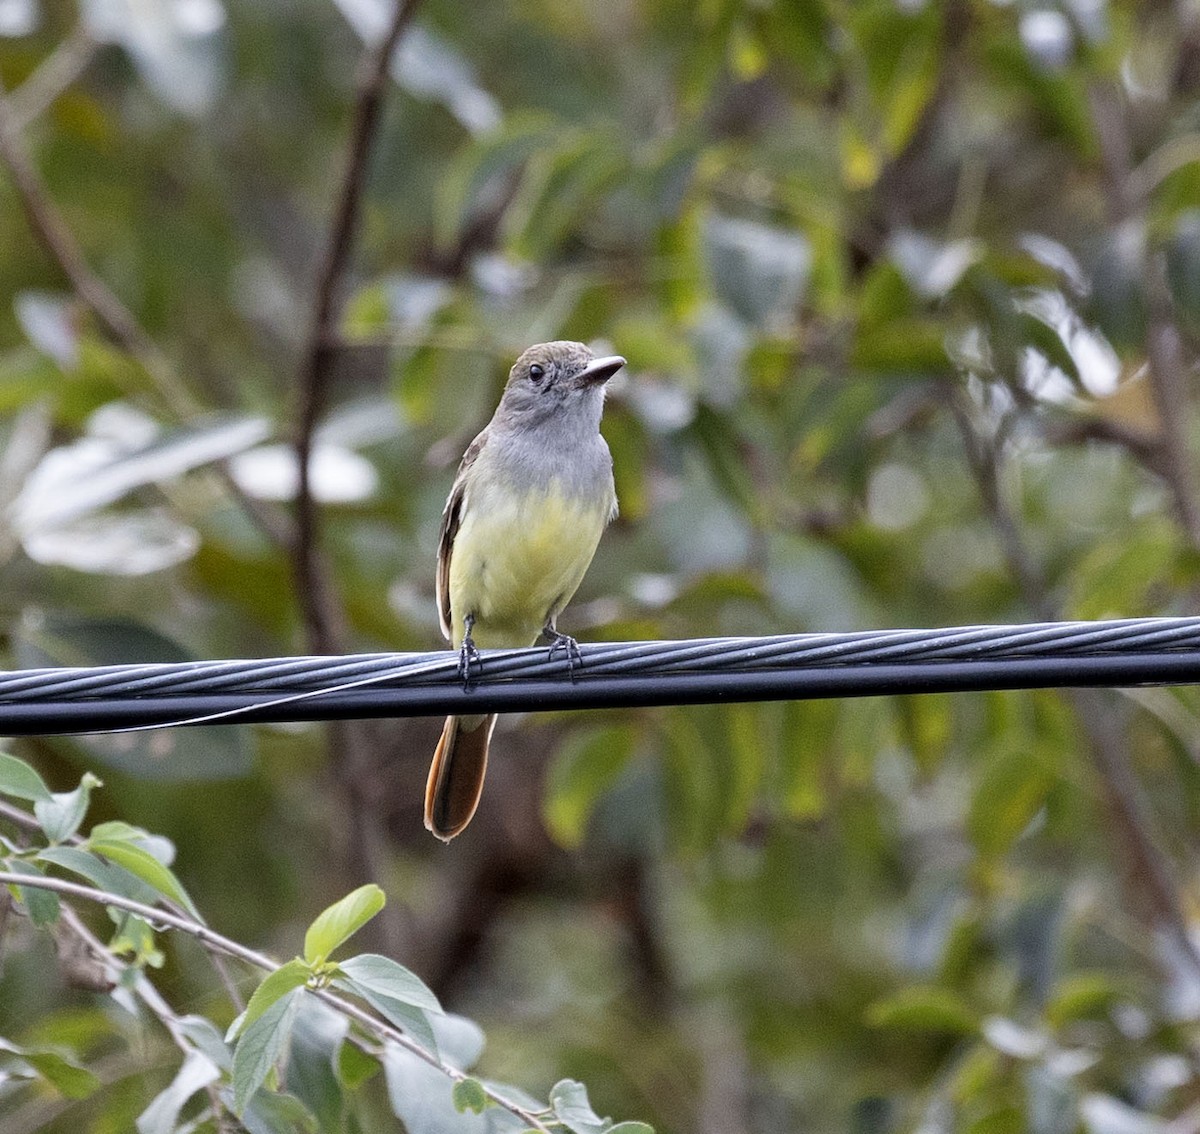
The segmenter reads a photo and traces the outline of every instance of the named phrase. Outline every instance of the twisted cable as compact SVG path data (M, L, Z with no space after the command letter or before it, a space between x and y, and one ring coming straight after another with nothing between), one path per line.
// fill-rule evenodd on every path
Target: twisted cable
M1200 618L1153 618L1082 622L636 642L580 645L580 661L570 668L561 651L552 657L546 647L487 651L465 689L454 652L398 653L39 669L0 673L0 733L9 735L93 732L198 724L529 711L1047 687L1122 686L1200 683Z

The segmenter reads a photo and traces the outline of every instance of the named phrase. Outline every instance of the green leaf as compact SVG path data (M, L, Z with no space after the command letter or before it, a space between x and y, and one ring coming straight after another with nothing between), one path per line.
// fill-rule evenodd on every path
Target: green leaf
M1074 358L1058 331L1032 314L1020 313L1016 317L1017 330L1026 344L1043 356L1047 362L1061 371L1073 382L1077 384L1081 381L1079 371Z
M808 282L812 264L811 246L804 232L767 225L740 217L728 217L713 213L706 217L703 226L704 256L713 290L722 303L748 325L761 325L794 318Z
M1189 209L1180 214L1176 221L1175 230L1166 247L1166 273L1172 297L1181 316L1194 331L1200 331L1200 209Z
M368 988L357 986L349 980L334 979L333 986L338 989L361 997L387 1020L406 1033L434 1055L439 1055L439 1047L431 1019L424 1010L404 1002L375 992Z
M976 789L968 819L968 830L977 847L985 854L998 855L1006 851L1027 828L1044 804L1056 781L1056 776L1035 753L1022 749L1003 753L987 768Z
M1056 1028L1063 1028L1081 1019L1105 1016L1110 1008L1128 994L1129 990L1111 975L1103 972L1078 972L1066 977L1056 985L1046 1008L1046 1017L1049 1023Z
M351 1025L350 1020L315 996L304 996L301 1001L293 1027L286 1068L286 1084L288 1092L300 1099L318 1120L319 1129L324 1132L344 1132L343 1120L347 1107L347 1093L337 1075L341 1052L348 1048L356 1050L354 1044L346 1042Z
M93 788L102 786L102 781L89 772L84 774L78 787L70 793L54 793L50 800L39 800L34 803L34 813L50 843L61 843L76 833L87 811L90 801L90 793Z
M549 1100L555 1115L573 1134L601 1134L609 1128L611 1121L598 1116L591 1107L585 1085L575 1080L561 1080L551 1088Z
M225 1036L225 1042L230 1042L240 1035L282 997L292 990L306 984L312 974L311 966L299 958L295 958L267 975L255 990L246 1008L231 1025Z
M36 862L57 866L87 880L100 889L125 897L151 904L157 899L157 891L127 870L117 864L100 859L95 854L75 846L65 845L44 848L36 854Z
M775 797L782 805L784 814L796 820L809 821L820 818L828 807L826 781L827 756L833 749L833 740L839 715L839 703L831 700L786 703L783 712L779 751L779 785Z
M220 1069L203 1053L193 1050L188 1053L179 1071L169 1085L157 1095L136 1120L137 1134L173 1134L180 1113L187 1101L196 1093L220 1078Z
M101 1082L92 1072L53 1049L44 1047L20 1047L0 1037L0 1051L11 1053L49 1082L65 1097L73 1099L86 1098L99 1088Z
M232 1053L223 1040L221 1034L211 1020L202 1016L190 1014L181 1017L179 1023L180 1029L189 1041L199 1050L208 1056L218 1067L227 1072L232 1069Z
M468 1112L481 1113L485 1110L488 1104L488 1099L483 1086L477 1079L467 1078L455 1083L452 1093L452 1100L456 1110L462 1113Z
M179 904L198 920L202 920L199 913L173 872L143 847L134 842L122 840L89 838L84 848L118 864L152 887L160 894Z
M17 898L24 903L31 922L39 927L52 925L58 921L60 910L59 896L54 892L32 886L10 887ZM9 868L12 872L40 878L44 878L45 874L39 867L31 863L19 859L8 862Z
M441 1013L442 1008L434 993L412 972L389 958L378 954L363 954L339 963L339 968L356 990L386 997L426 1010Z
M306 932L304 950L304 959L314 965L323 963L333 951L377 914L385 906L386 896L376 884L367 884L357 889L326 909L315 919Z
M6 753L0 752L0 794L31 801L49 802L52 798L51 793L39 774L25 762Z
M234 1111L240 1115L245 1111L248 1101L265 1081L288 1040L303 991L299 988L294 988L279 998L243 1033L235 1051L232 1077L234 1092Z
M241 1118L248 1134L315 1134L322 1128L317 1118L302 1101L290 1094L259 1090L251 1098Z
M945 347L947 328L933 320L903 319L879 326L861 327L852 348L851 361L856 368L871 372L948 376L954 371Z
M572 734L560 747L548 771L543 816L548 831L559 845L569 849L577 847L582 843L590 816L603 793L613 784L633 752L633 731L624 725L582 729Z
M867 1022L873 1027L937 1033L976 1034L980 1028L976 1013L956 994L946 989L934 987L915 986L903 989L894 995L877 1001L869 1006L866 1013Z
M109 945L110 951L116 955L130 954L133 966L161 968L165 962L165 956L158 947L154 930L145 919L116 907L108 907L108 912L117 929Z
M654 1128L647 1124L637 1121L624 1121L611 1126L604 1134L655 1134Z
M366 1054L353 1044L345 1043L340 1046L336 1056L334 1069L338 1080L347 1091L354 1091L376 1075L380 1069L380 1064L376 1059Z

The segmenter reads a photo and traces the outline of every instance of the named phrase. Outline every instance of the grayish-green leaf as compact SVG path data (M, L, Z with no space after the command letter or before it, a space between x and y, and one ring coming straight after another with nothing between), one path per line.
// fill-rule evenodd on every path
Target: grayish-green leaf
M182 1108L195 1093L220 1078L220 1070L209 1057L197 1050L188 1053L180 1069L169 1085L160 1092L150 1104L138 1117L136 1123L138 1134L172 1134Z
M52 843L63 842L76 833L88 809L91 789L101 786L101 781L90 772L84 774L78 787L70 793L55 793L50 800L39 800L34 803L34 812L48 840Z
M234 1093L234 1109L239 1115L243 1113L250 1098L262 1085L287 1044L303 990L296 987L276 1001L241 1035L234 1054L232 1078Z
M414 973L387 957L376 954L362 954L339 963L339 968L356 990L400 1001L425 1010L440 1013L442 1009L435 995Z
M51 793L39 774L29 765L23 761L6 753L0 752L0 794L24 800L48 802L52 799Z
M53 891L30 885L19 887L19 899L24 903L31 922L36 926L48 926L57 922L60 914L60 904L58 895ZM36 864L20 859L13 859L8 864L8 869L12 872L39 878L45 877L45 872Z

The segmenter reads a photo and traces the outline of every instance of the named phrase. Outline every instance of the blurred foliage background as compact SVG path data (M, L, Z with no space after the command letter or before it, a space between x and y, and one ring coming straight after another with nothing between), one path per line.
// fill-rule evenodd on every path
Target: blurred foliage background
M459 455L490 414L512 358L531 341L574 337L629 358L605 411L622 509L562 626L582 639L656 638L1194 612L1200 591L1197 358L1200 341L1200 7L1192 0L649 0L420 3L397 52L361 193L361 220L331 329L317 344L325 386L311 469L320 547L311 564L323 593L299 593L290 508L315 286L339 189L364 45L390 18L384 0L0 0L0 412L0 608L6 666L429 648L438 641L432 579L438 519ZM213 730L19 742L55 788L101 773L96 815L145 825L178 845L176 870L213 926L286 958L312 915L355 884L378 880L392 898L376 942L488 1031L483 1070L539 1092L561 1074L586 1078L598 1111L650 1120L660 1132L862 1131L1162 1134L1200 1130L1199 699L1192 689L1116 694L1009 693L502 718L482 810L468 834L444 848L422 831L419 800L439 721ZM35 932L11 931L0 978L0 1030L89 1045L124 1069L109 1090L48 1117L45 1129L125 1130L171 1070L151 1036L107 1056L90 994L69 990ZM178 1010L206 1010L220 995L194 951L170 944L159 984Z

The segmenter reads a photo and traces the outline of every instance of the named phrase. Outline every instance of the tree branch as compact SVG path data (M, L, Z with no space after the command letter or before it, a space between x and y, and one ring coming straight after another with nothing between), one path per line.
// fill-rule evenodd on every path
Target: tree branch
M228 970L223 956L216 951L208 950L213 967L227 995L239 1012L244 1009L245 1003L240 991ZM0 798L0 818L23 830L42 834L42 826L34 816ZM69 844L77 846L86 841L76 834L67 840ZM172 904L170 908L177 914L182 915L184 911L179 906Z
M1144 255L1141 270L1148 320L1145 344L1152 393L1159 420L1164 476L1172 495L1180 525L1192 548L1200 550L1200 499L1195 490L1195 470L1188 444L1191 409L1187 394L1187 380L1180 335L1171 318L1169 293L1158 258ZM1144 224L1143 210L1148 186L1143 170L1133 169L1131 140L1120 91L1110 84L1096 85L1089 91L1089 102L1102 157L1107 211L1115 225L1136 218Z
M1122 721L1108 698L1095 690L1065 690L1087 739L1087 750L1095 767L1117 835L1124 849L1125 885L1133 901L1168 929L1194 970L1200 974L1200 952L1192 939L1187 916L1170 860L1154 833L1149 807L1129 764ZM1026 604L1046 621L1058 621L1062 615L1050 596L1044 574L1026 546L1018 522L1002 492L1000 471L1001 447L979 436L958 397L952 403L969 465L981 497Z
M12 128L20 133L44 113L63 92L82 75L96 54L99 44L93 38L81 22L12 94L9 101Z
M100 277L92 271L72 233L55 207L47 188L31 159L18 133L10 106L10 96L0 93L0 159L8 170L31 228L49 255L59 266L79 297L93 313L108 336L139 362L152 377L168 405L177 416L186 418L198 410L197 404L169 362L124 304Z
M340 289L352 249L365 183L369 156L379 121L390 62L400 38L410 23L421 0L399 0L386 35L364 57L351 132L335 210L317 277L312 310L298 376L299 408L295 444L299 476L296 503L296 529L293 556L298 594L311 646L319 653L336 652L338 635L333 624L331 596L322 576L317 548L317 510L312 494L310 465L315 431L326 405L332 353L328 345L336 328Z
M204 944L266 972L275 972L282 966L271 958L218 933L194 919L90 886L62 879L0 871L0 885L39 889L122 909L141 917L152 925L164 925L189 935ZM343 1015L361 1025L378 1039L394 1042L456 1082L469 1078L467 1074L445 1063L405 1034L346 999L323 989L314 989L312 993ZM484 1091L491 1100L534 1128L547 1134L552 1134L534 1113L484 1085Z
M390 25L381 40L363 54L355 109L334 212L316 279L313 304L298 374L298 416L294 446L298 470L292 562L297 597L310 651L321 654L342 652L345 621L328 571L324 567L319 543L317 506L312 493L311 462L316 427L326 408L342 284L352 251L365 186L370 153L377 132L391 59L421 0L398 0ZM362 880L381 877L385 836L367 787L373 777L371 736L365 723L347 721L329 725L329 744L351 814L348 825L353 873ZM387 913L380 924L386 943L393 949L401 933L395 914Z
M1161 438L1144 430L1138 429L1107 418L1084 416L1072 416L1064 419L1051 419L1043 428L1042 433L1047 442L1056 446L1077 445L1092 441L1120 446L1150 472L1169 484L1170 473Z

